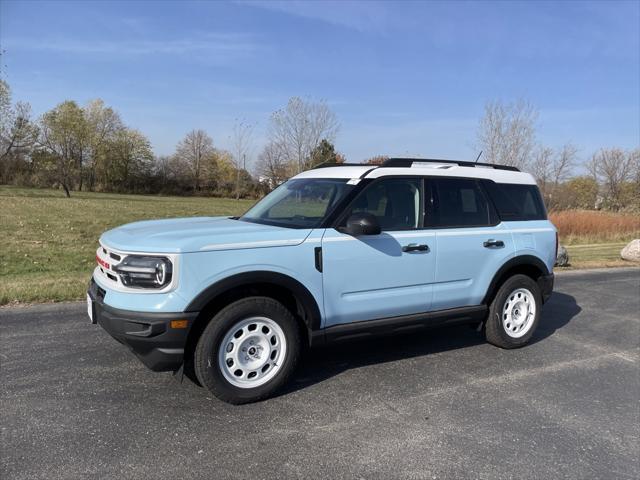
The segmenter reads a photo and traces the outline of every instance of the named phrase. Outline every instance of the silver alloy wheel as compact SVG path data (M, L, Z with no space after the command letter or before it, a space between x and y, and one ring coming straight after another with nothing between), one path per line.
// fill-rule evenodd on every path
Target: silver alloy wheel
M531 328L534 322L536 311L536 305L535 298L531 292L525 288L518 288L511 293L507 298L504 304L502 315L502 323L505 331L511 338L519 338L525 335Z
M277 323L267 317L251 317L238 322L228 330L219 347L218 360L219 367L226 380L233 385L240 388L253 388L263 385L273 378L281 368L285 358L287 348L286 339L283 331Z

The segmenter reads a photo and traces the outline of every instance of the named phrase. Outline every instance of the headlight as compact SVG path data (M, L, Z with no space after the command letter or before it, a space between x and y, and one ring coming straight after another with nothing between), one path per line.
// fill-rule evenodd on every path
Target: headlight
M170 283L172 278L172 263L168 258L160 257L129 255L120 263L112 267L115 272L118 273L123 284L128 287L137 288L150 288L159 289L164 287Z

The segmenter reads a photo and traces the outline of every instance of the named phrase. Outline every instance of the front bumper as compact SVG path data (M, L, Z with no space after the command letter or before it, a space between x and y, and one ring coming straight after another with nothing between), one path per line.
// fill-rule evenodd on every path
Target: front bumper
M553 273L546 275L542 275L538 280L538 284L540 288L542 295L543 303L546 303L551 296L553 291L554 281L554 274Z
M188 333L199 312L192 312L167 313L163 312L136 312L114 308L104 303L105 290L98 286L92 277L89 285L88 294L93 302L93 319L115 339L129 348L145 366L154 371L167 371L176 370L183 364L184 350ZM187 328L171 328L171 320L187 320Z

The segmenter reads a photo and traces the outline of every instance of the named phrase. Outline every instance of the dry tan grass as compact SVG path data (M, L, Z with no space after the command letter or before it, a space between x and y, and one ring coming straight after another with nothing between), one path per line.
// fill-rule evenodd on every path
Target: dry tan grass
M612 242L627 242L635 238L640 238L640 215L595 211L577 210L567 210L548 214L550 219L558 229L561 243L566 244L598 244Z

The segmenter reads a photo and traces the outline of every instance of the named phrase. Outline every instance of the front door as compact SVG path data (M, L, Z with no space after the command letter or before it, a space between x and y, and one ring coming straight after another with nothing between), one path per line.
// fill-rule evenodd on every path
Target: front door
M324 327L347 323L426 312L431 308L433 283L435 278L436 245L434 232L423 228L423 179L412 177L378 179L367 186L355 200L343 218L357 212L367 212L376 216L383 230L379 235L352 237L332 228L327 229L322 240L324 304L326 321Z

